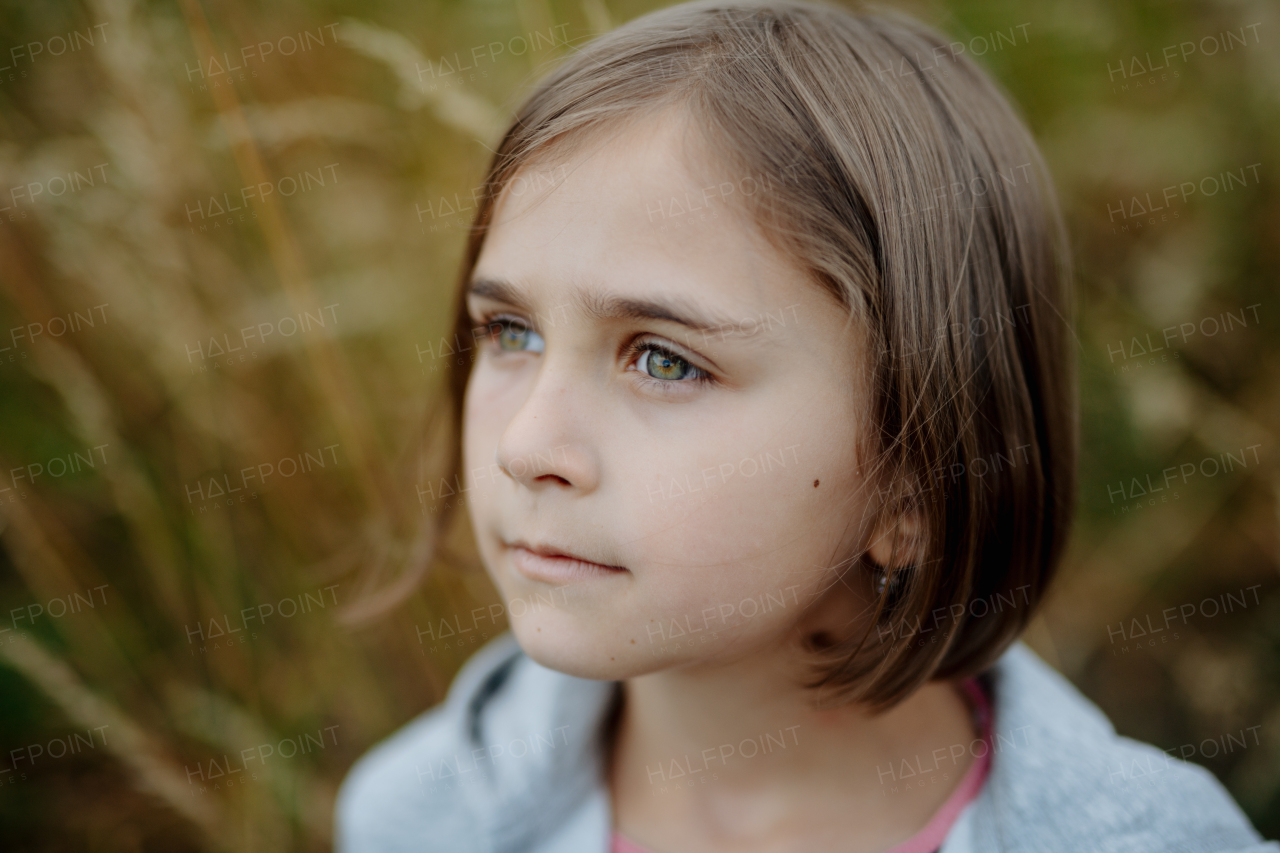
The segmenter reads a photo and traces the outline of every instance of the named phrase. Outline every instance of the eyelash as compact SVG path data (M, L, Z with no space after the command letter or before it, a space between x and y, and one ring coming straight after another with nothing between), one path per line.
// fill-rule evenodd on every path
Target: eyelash
M521 318L515 316L502 314L489 314L477 320L473 320L472 331L473 338L491 343L495 341L498 335L508 327L518 327L530 331L534 331L533 327ZM484 335L480 334L480 330L484 330Z
M674 386L685 385L703 386L714 381L706 370L695 365L688 359L671 349L653 341L641 338L631 342L623 351L629 366L639 356L643 357L644 353L655 352L667 358L685 363L693 373L692 378L680 380L664 380L653 377L636 367L635 371L640 375L642 383L668 393L676 390Z
M653 377L636 367L634 368L642 383L665 393L676 392L676 386L685 385L701 386L715 383L713 377L704 369L696 365L673 349L646 338L638 338L627 345L623 351L629 369L637 357L649 352L656 352L667 358L687 364L693 374L693 378L678 380L664 380ZM497 337L506 327L516 326L533 331L533 327L521 318L502 314L490 314L473 323L473 336L494 344ZM487 331L482 337L477 334L482 329Z

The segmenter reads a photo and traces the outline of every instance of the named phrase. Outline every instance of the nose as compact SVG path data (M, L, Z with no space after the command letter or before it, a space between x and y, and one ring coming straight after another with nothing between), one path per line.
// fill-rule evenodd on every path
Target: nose
M503 430L495 454L500 469L515 482L534 492L550 489L565 489L581 493L595 490L599 479L599 466L590 437L591 424L584 414L590 404L582 380L547 358L541 365L526 398Z

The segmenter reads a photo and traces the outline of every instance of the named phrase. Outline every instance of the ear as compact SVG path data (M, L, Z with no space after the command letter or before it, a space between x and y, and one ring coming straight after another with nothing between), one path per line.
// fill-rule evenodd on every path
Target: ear
M867 554L872 561L883 568L898 568L923 561L925 554L923 519L918 509L908 509L891 515L886 514L873 530L872 537L868 545Z

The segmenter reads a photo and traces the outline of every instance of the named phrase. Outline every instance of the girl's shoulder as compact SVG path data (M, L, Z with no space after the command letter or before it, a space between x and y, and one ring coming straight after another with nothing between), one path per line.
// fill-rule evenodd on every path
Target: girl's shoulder
M476 818L459 786L471 783L456 755L464 743L465 707L484 682L511 665L518 650L513 643L491 643L474 655L457 675L445 700L380 742L355 763L340 786L335 807L335 848L344 851L400 851L433 849L432 838L453 838L459 851L484 849L463 839L474 836Z
M1163 851L1245 851L1280 853L1280 844L1264 844L1223 786L1206 769L1179 759L1176 748L1167 751L1120 736L1100 709L1020 642L1009 649L984 677L993 700L992 765L984 790L943 849L944 853L990 850L1035 849L1049 851L1112 850L1139 853Z
M553 843L548 849L587 849L576 840L607 830L607 817L601 824L601 792L592 790L602 755L595 739L617 685L580 679L546 669L526 657L508 631L481 648L457 674L445 700L374 747L354 765L340 788L335 809L335 848L344 853L519 850L532 851L535 837ZM560 848L560 838L572 846Z

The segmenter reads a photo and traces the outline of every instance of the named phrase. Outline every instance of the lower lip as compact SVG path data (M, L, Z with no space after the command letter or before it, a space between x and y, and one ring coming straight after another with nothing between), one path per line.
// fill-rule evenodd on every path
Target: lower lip
M611 567L566 557L551 557L539 555L522 547L512 547L511 552L513 565L522 575L532 580L550 584L564 584L592 579L617 576L628 573L626 569Z

